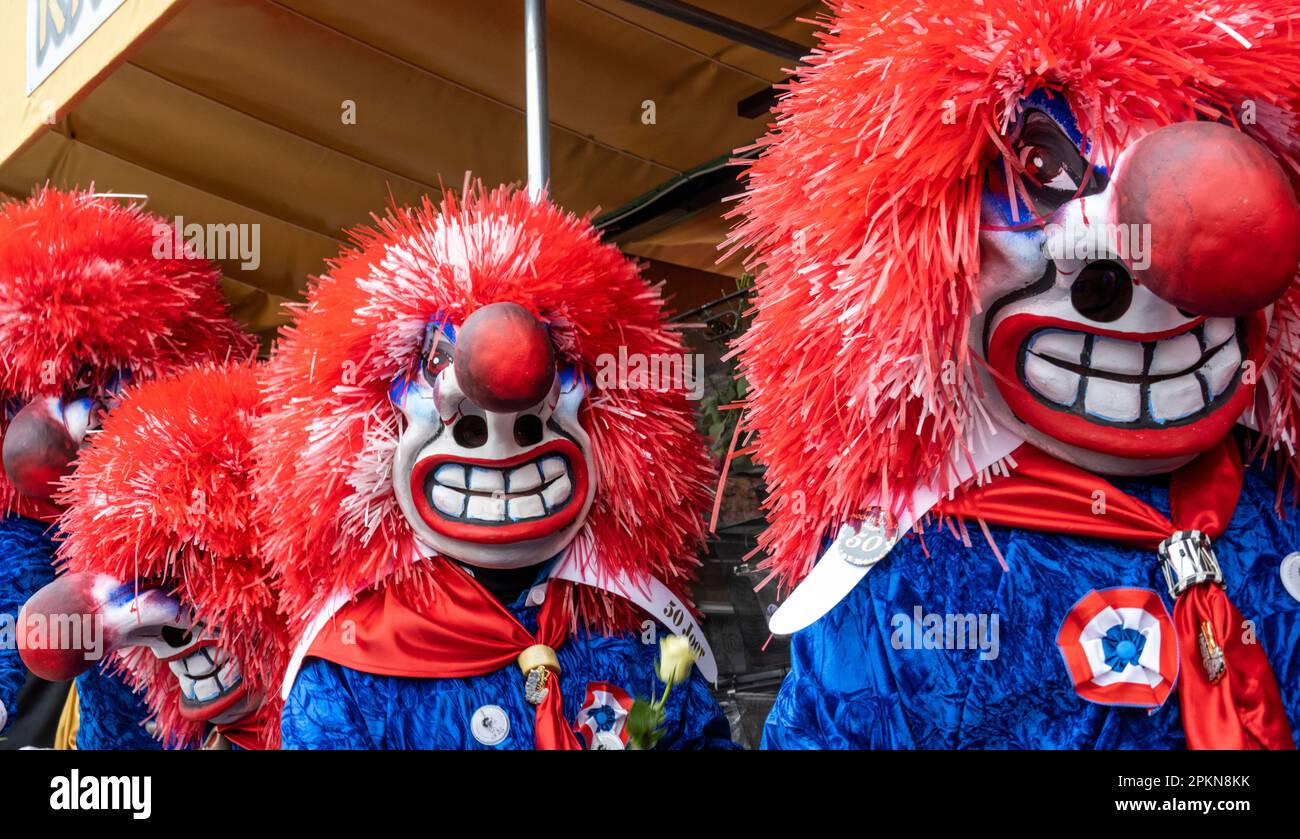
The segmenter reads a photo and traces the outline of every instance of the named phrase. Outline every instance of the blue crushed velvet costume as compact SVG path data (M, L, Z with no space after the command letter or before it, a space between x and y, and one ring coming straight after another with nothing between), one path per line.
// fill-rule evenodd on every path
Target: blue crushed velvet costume
M151 735L142 722L150 715L141 695L134 694L120 677L105 674L100 665L86 672L76 678L80 716L77 734L77 749L82 750L163 750L162 744Z
M486 675L464 679L424 679L370 674L312 657L304 661L281 715L283 749L533 749L535 708L525 700L521 673L513 665ZM584 703L588 684L601 681L616 684L633 697L649 697L663 691L653 669L658 647L630 634L605 637L578 629L558 650L565 717L573 723ZM672 689L665 710L665 731L658 749L738 748L730 739L729 724L702 677L694 667L689 681ZM501 707L509 722L509 734L499 743L488 747L475 739L470 726L476 710L489 704ZM524 594L509 609L529 632L536 630L536 608L523 608Z
M96 667L77 678L80 717L78 749L157 749L162 747L139 724L149 713L141 698L134 695L119 679L105 676ZM0 615L7 615L4 625L11 636L19 611L32 594L55 579L53 560L55 548L50 526L36 520L8 513L0 521ZM16 698L28 674L15 644L7 643L0 649L0 701L8 711L11 723L17 714Z
M1177 692L1157 711L1092 704L1076 695L1055 642L1060 624L1074 604L1091 590L1122 586L1158 590L1172 615L1172 606L1154 554L1111 542L989 526L1010 570L1004 573L987 542L977 530L968 549L946 531L926 534L927 558L917 538L905 538L836 608L792 639L792 666L765 726L764 748L1184 748ZM1213 542L1230 595L1246 620L1251 620L1276 675L1293 733L1300 731L1300 603L1283 587L1278 570L1283 558L1300 547L1300 512L1280 522L1274 512L1276 485L1273 475L1250 467L1229 531ZM999 615L998 657L981 661L979 650L894 649L895 615L903 614L911 625L918 604L924 613ZM1167 478L1112 480L1118 488L1169 514ZM913 625L910 633L914 642L922 633Z
M36 520L13 514L5 514L0 520L0 638L4 639L0 646L0 705L6 709L9 719L5 730L17 716L17 697L28 675L17 648L15 634L19 611L30 596L55 578L52 563L54 544L48 532L50 526Z

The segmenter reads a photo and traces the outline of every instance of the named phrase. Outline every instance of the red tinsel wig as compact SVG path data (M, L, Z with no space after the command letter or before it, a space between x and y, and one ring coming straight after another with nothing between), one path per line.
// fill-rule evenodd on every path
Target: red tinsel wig
M270 528L266 550L283 577L283 604L291 620L311 618L334 591L356 591L388 578L417 599L435 594L437 584L426 563L411 564L412 535L394 497L391 474L399 417L387 395L391 382L418 359L427 322L437 314L457 325L478 308L501 300L520 304L548 325L560 361L575 365L594 379L598 358L619 354L683 354L681 338L664 325L662 296L615 247L602 244L590 223L509 187L487 192L467 180L465 196L411 209L393 209L373 227L353 231L353 242L312 285L271 359L266 380L267 410L257 432L260 467L257 495ZM681 597L691 579L702 537L701 512L708 500L711 466L682 391L645 389L595 390L587 397L580 418L593 443L598 478L593 506L578 539L591 541L601 571L656 575ZM575 589L580 619L603 629L626 626L633 614L626 602L590 587Z
M79 191L66 192L44 187L28 200L0 203L0 401L7 405L42 395L64 396L74 386L94 391L124 372L131 381L140 382L201 361L246 357L253 349L252 341L229 316L219 288L220 270L210 262L194 258L159 258L154 255L159 226L170 229L163 220L114 199ZM40 511L0 474L0 511L36 516ZM7 412L0 409L0 434L9 420Z
M972 372L967 330L977 303L979 204L987 167L995 161L1023 97L1041 88L1064 98L1102 151L1122 147L1127 126L1212 118L1238 123L1234 110L1248 99L1257 106L1257 123L1240 126L1272 150L1294 182L1300 179L1300 138L1294 114L1300 101L1300 13L1292 0L1198 3L1185 0L903 0L841 0L820 35L820 43L780 102L778 118L751 168L731 246L750 248L758 271L755 323L739 343L751 393L746 426L758 434L757 458L768 468L770 526L761 540L773 569L795 582L811 569L824 534L861 515L872 498L896 513L919 484L952 488L951 464L988 427ZM1300 358L1300 296L1295 285L1275 306L1269 365L1273 403L1260 418L1266 437L1291 449Z
M61 520L64 537L58 549L58 562L67 572L99 572L144 586L160 586L193 609L197 619L218 630L218 646L238 660L247 689L265 696L257 737L265 748L278 747L279 687L287 652L283 620L277 615L275 584L259 547L262 535L251 495L254 454L251 423L260 405L258 369L246 362L219 366L206 364L131 388L80 456L79 468L65 483L59 500L67 505ZM171 743L190 744L202 737L204 724L180 718L180 687L166 665L145 647L134 647L115 654L133 688L146 690L146 700L157 720L159 736Z

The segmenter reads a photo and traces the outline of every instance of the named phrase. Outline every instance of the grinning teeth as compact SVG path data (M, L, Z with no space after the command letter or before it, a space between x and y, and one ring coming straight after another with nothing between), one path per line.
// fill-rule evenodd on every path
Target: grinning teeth
M459 517L464 514L466 503L466 495L441 485L434 485L432 493L432 501L435 507L444 514Z
M1196 413L1205 407L1205 402L1200 381L1194 373L1175 378L1154 382L1150 385L1149 410L1152 418L1158 422L1168 422L1177 420Z
M1031 353L1077 364L1081 361L1085 340L1084 334L1076 332L1052 331L1044 331L1035 336L1029 348Z
M508 491L512 493L525 492L540 487L543 482L542 475L537 464L531 463L513 470L508 474Z
M1080 375L1057 366L1035 355L1031 354L1026 356L1024 369L1026 380L1035 391L1054 402L1065 406L1073 405L1077 397Z
M542 493L548 510L554 510L563 505L570 495L572 487L569 479L566 474L552 482Z
M433 473L435 479L425 485L431 505L443 516L480 522L495 523L543 518L563 506L572 497L573 487L566 457L550 455L517 467L500 469L451 463L440 465Z
M1143 373L1144 357L1144 350L1141 344L1133 341L1122 341L1098 336L1094 340L1088 366L1092 369L1107 372L1129 375L1139 375Z
M1233 337L1236 330L1234 318L1209 318L1204 323L1204 333L1208 347L1216 347Z
M1168 423L1186 421L1203 413L1233 386L1242 365L1242 350L1234 318L1211 318L1179 335L1151 341L1127 341L1103 336L1046 329L1030 337L1022 358L1023 384L1044 400L1113 423Z
M208 647L201 647L181 660L185 667L185 672L188 676L199 679L209 677L217 668L217 664L210 655Z
M1201 371L1205 377L1212 398L1216 398L1228 388L1241 364L1240 348L1236 342L1229 342L1207 360Z
M1153 375L1167 375L1191 369L1199 362L1202 355L1200 342L1194 334L1186 333L1173 338L1155 342L1153 357L1149 373Z
M470 472L469 489L479 492L501 492L505 490L504 475L500 470L474 467Z
M240 682L242 677L238 663L223 652L213 647L202 647L186 657L168 662L169 667L175 675L182 694L188 701L198 703L212 701Z
M207 701L216 698L222 690L215 679L207 678L196 681L194 684L194 694L193 698L197 701Z
M506 499L502 497L495 497L474 495L470 497L466 514L468 518L486 521L501 521L505 519L506 513Z
M466 489L465 467L458 464L452 464L448 463L438 468L435 473L435 480L442 485L459 489Z
M221 669L218 676L221 685L228 687L233 686L241 677L240 670L236 661L231 658Z
M1140 386L1135 383L1128 383L1097 377L1089 377L1085 395L1085 409L1089 414L1114 422L1131 422L1139 419L1141 411L1141 399Z
M544 516L546 512L540 494L533 494L517 498L511 499L508 504L508 514L511 519L519 520Z

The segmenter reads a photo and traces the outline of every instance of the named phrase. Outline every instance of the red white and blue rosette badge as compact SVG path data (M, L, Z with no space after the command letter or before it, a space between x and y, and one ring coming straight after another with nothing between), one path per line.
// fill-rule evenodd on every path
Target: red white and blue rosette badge
M1158 593L1152 590L1132 588L1113 588L1092 591L1073 606L1063 621L1057 636L1057 643L1077 693L1086 700L1100 704L1130 706L1154 709L1163 705L1177 681L1179 664L1177 636L1169 614Z
M588 683L585 699L576 720L576 727L591 750L620 750L626 748L629 737L626 727L626 721L633 705L633 699L626 691L608 682Z

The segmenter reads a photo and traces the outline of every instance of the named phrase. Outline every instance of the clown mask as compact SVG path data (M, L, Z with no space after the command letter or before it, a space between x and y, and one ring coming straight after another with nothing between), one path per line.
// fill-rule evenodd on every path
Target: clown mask
M180 718L193 722L228 724L244 719L259 708L263 698L248 690L238 661L218 645L219 632L199 621L180 599L161 588L142 586L99 573L81 572L64 575L37 592L25 606L18 622L26 634L22 657L33 673L50 680L72 679L115 652L131 669L148 668L150 657L169 668L177 687ZM58 634L70 626L80 629L66 637Z
M399 507L423 546L473 566L499 569L528 567L549 559L568 546L583 525L590 510L596 478L591 440L578 419L587 388L579 372L557 365L549 329L522 305L499 301L476 309L458 328L436 318L430 323L418 370L396 379L389 394L404 420L394 461L394 487Z
M1029 96L1009 133L1006 160L993 162L982 202L979 291L981 310L972 321L971 349L987 363L979 365L987 408L1001 423L1053 455L1107 474L1153 474L1173 469L1215 444L1249 410L1265 354L1271 310L1293 279L1300 256L1300 208L1283 170L1265 147L1236 127L1207 121L1132 129L1121 148L1101 148L1082 132L1062 97ZM1113 160L1109 169L1091 161Z

